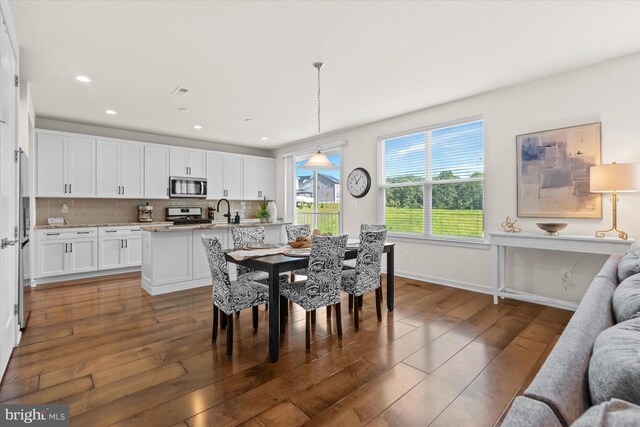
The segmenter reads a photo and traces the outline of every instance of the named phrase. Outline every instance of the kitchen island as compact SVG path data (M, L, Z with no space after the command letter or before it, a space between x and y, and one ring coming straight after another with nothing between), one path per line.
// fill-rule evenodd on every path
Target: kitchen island
M142 288L151 295L156 295L204 286L212 285L207 258L201 240L202 235L219 238L224 248L232 248L231 227L245 227L264 226L266 235L266 242L275 243L285 241L284 226L288 224L283 222L267 223L246 222L238 224L215 223L211 224L154 226L142 227ZM235 273L235 266L230 265L230 274L233 280Z

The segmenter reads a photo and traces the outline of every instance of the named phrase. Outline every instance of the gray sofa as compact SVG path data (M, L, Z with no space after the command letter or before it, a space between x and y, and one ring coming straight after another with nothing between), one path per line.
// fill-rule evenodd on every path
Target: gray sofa
M612 299L619 282L618 267L622 255L612 255L592 282L573 316L547 359L523 395L516 398L502 424L507 427L536 426L569 426L578 420L592 405L591 393L589 387L589 367L593 347L597 337L606 329L611 327L616 323L612 305ZM584 425L605 425L605 420ZM635 425L640 425L640 418L637 417Z

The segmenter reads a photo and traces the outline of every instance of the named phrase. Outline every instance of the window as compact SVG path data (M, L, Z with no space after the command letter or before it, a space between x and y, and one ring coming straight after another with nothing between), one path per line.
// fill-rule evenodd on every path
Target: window
M430 127L380 140L379 162L382 179L379 185L380 216L386 225L390 234L420 237L461 238L483 238L483 228L484 132L482 119L444 126Z

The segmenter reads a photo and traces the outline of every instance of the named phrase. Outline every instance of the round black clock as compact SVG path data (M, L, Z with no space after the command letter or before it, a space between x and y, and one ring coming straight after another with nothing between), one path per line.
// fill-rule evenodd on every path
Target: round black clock
M351 195L356 198L361 198L365 196L369 191L371 186L371 178L367 170L363 168L358 167L353 170L348 176L347 181L347 187Z

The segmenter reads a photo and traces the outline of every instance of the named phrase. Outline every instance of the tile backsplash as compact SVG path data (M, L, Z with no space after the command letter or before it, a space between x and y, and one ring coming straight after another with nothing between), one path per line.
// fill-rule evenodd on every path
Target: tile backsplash
M98 223L137 222L137 205L145 205L148 201L154 208L153 217L154 221L165 221L165 208L174 206L189 207L203 207L203 214L207 215L208 207L216 208L217 200L174 199L154 200L130 199L61 198L36 198L36 225L47 225L49 217L63 217L69 224L80 225ZM243 219L256 218L256 212L259 207L259 201L235 201L230 201L232 219L237 211ZM226 213L226 204L222 204L221 208L223 212L215 214L215 219L225 219L221 214ZM67 213L62 212L64 203L68 209Z

